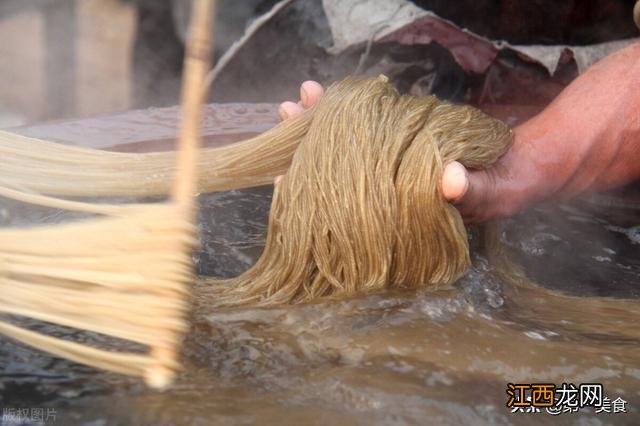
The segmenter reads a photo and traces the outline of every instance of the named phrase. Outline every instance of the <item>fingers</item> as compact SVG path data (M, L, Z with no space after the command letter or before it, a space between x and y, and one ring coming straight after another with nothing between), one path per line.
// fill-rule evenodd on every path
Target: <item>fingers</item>
M524 188L520 189L522 182L515 181L505 174L505 168L498 164L484 170L475 170L467 172L468 186L463 196L453 203L460 212L464 222L468 224L475 224L484 222L494 219L514 215L526 205L527 192Z
M486 220L487 209L486 202L490 180L486 171L468 171L460 162L454 161L445 166L442 177L441 186L442 193L445 199L453 204L459 211L465 223L477 223Z
M488 219L487 215L490 214L486 204L488 191L490 186L487 174L484 170L467 172L467 186L464 192L453 204L460 212L465 223L469 224L482 222Z
M279 175L274 178L274 185L276 185L280 183L284 177L284 175Z
M288 101L283 103L279 106L278 111L279 115L282 120L286 120L301 114L305 110L300 104Z
M442 193L446 200L454 204L462 199L468 191L469 183L468 173L465 167L461 163L454 161L445 166L442 177L441 185Z
M302 83L300 87L300 101L296 103L291 101L283 102L279 107L278 112L282 120L284 120L298 116L307 109L313 106L320 98L324 93L323 87L317 82L309 80Z
M324 94L324 90L321 84L315 81L309 80L302 83L300 89L300 97L303 109L307 109L313 106L320 98Z

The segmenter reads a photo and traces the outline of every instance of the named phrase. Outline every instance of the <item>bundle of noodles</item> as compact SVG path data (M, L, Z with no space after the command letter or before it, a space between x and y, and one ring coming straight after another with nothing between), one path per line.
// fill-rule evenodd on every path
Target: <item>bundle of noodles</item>
M195 0L191 31L185 64L182 133L176 158L170 157L175 175L170 202L162 204L134 205L99 205L69 201L13 190L10 185L54 193L58 180L63 181L68 177L62 169L49 166L46 160L58 165L65 164L68 170L85 170L90 185L84 189L90 191L92 178L114 172L114 168L97 169L96 163L82 164L83 159L62 145L52 150L46 149L55 144L3 145L0 195L39 205L98 214L99 218L60 225L0 229L0 314L26 317L127 340L147 347L147 352L116 352L50 336L18 326L14 321L0 321L0 332L19 341L72 360L112 371L144 377L151 386L161 387L169 383L178 367L177 351L185 328L188 290L192 277L190 253L195 243L193 195L196 189L196 162L202 98L209 53L209 23L215 5L212 0ZM16 158L23 158L26 164L20 165Z
M333 85L314 108L254 138L225 147L203 150L198 160L200 171L198 191L207 192L267 184L278 174L287 173L274 195L265 250L257 264L243 275L228 281L213 280L222 304L255 303L262 304L307 301L320 297L376 290L391 286L411 287L451 283L462 273L469 263L466 233L458 212L440 195L439 184L444 164L455 159L470 168L486 168L505 152L511 142L511 131L502 123L469 106L459 106L430 97L400 96L383 77L374 78L351 77ZM175 173L172 153L113 153L32 140L5 133L0 135L0 148L9 166L0 168L0 187L14 186L51 194L81 196L135 196L165 194ZM25 143L37 147L36 154L24 150Z
M332 85L314 108L306 134L302 138L286 176L276 187L272 203L265 249L255 266L237 278L214 282L222 305L249 303L261 305L307 301L321 297L373 291L393 286L411 287L447 284L457 279L469 265L469 252L466 232L459 212L442 197L439 184L444 164L456 160L471 168L487 168L505 152L511 142L511 133L506 125L469 106L459 106L430 97L400 96L384 78L359 78L353 77Z

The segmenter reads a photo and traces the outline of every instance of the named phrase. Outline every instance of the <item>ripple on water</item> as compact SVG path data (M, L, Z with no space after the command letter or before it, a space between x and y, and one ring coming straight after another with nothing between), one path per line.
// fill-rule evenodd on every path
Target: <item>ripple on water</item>
M596 294L637 300L640 265L637 257L638 227L619 227L587 212L544 207L506 221L504 235L507 247L539 285L576 296L566 300L546 291L514 289L494 276L489 261L476 252L472 257L473 267L453 287L436 291L394 292L296 306L258 309L249 307L213 310L201 299L182 351L186 368L174 387L163 393L150 392L136 380L93 370L22 347L0 338L0 405L57 407L62 424L197 424L201 422L282 424L282 416L301 424L423 424L427 419L433 424L508 424L516 422L505 407L507 382L600 382L612 397L623 395L636 415L640 400L638 337L628 325L638 319L637 302L620 301L616 309L597 303ZM247 269L261 253L271 195L269 187L200 196L202 250L194 256L200 273L232 277ZM53 211L23 213L17 205L4 205L3 222L47 221L55 224L77 216ZM65 333L57 327L44 326L47 333ZM583 413L581 418L597 421L593 414ZM586 220L573 220L577 213Z

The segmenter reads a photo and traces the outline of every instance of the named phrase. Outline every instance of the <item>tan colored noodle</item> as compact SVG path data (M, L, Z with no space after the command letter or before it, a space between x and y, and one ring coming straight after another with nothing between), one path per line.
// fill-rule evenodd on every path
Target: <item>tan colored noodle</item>
M120 153L65 145L19 135L0 130L0 187L18 189L24 191L59 196L85 197L146 196L166 195L170 192L176 172L176 152ZM308 129L309 114L296 119L288 121L252 139L228 146L201 149L197 161L198 171L198 192L210 192L269 184L277 174L285 173L298 143Z
M511 143L511 132L504 124L469 106L459 106L430 97L400 96L383 77L365 78L351 77L331 86L315 107L306 132L299 145L287 174L276 188L272 204L266 245L262 256L252 268L237 278L212 282L217 286L221 304L252 303L262 305L308 301L321 297L373 291L395 286L409 288L452 283L461 275L469 264L467 236L460 216L456 209L444 200L438 186L444 165L456 159L469 168L486 168L502 155Z
M279 174L288 172L274 195L265 252L256 265L240 277L222 283L221 302L267 304L310 300L323 296L375 290L391 286L411 287L451 283L464 271L469 262L466 233L458 212L440 194L439 183L444 163L456 160L471 168L486 168L503 154L511 142L511 131L502 123L469 106L459 106L430 97L400 96L382 76L377 78L351 77L333 85L314 108L252 139L225 147L203 150L198 158L200 173L198 190L206 192L266 184ZM65 146L3 133L0 145L6 160L0 175L0 194L6 194L17 188L40 193L74 196L134 196L166 194L175 174L174 153L117 153Z
M151 355L114 353L43 335L0 321L0 332L60 356L123 373L145 376L151 385L166 385L177 367L176 349L185 326L183 321L188 293L184 285L191 280L188 250L193 246L192 194L269 184L276 175L287 174L274 193L265 250L255 267L233 280L212 280L217 304L270 304L308 301L321 297L372 291L394 286L412 287L450 283L459 277L469 264L467 236L459 213L441 196L439 184L444 164L456 160L471 168L488 168L511 144L511 132L504 124L471 107L454 105L431 97L400 96L384 78L350 77L331 86L314 108L248 141L196 153L202 87L193 83L184 90L183 148L176 153L117 153L66 146L0 131L0 195L39 205L95 213L106 217L79 223L27 229L0 229L0 313L24 316L134 341L151 347ZM171 193L175 202L157 205L99 205L61 199L50 196L92 197L165 195ZM202 82L206 68L199 62L201 45L193 44L185 68L194 74L192 81ZM199 167L198 183L194 182L193 165Z
M400 96L384 78L350 77L331 86L314 108L252 139L225 147L202 150L196 159L194 149L180 151L180 164L175 153L118 153L71 147L0 131L0 196L50 207L88 212L105 216L88 222L26 229L0 229L0 313L24 316L130 340L150 346L151 354L115 353L47 336L0 321L0 333L73 360L119 372L143 376L153 385L166 385L178 366L176 348L185 329L184 317L189 283L193 280L188 252L193 243L191 195L195 192L208 192L270 184L275 176L287 173L274 192L265 249L257 263L244 274L229 280L207 279L215 305L298 303L330 296L336 297L396 287L437 286L454 282L470 264L467 237L459 212L441 196L439 184L444 166L455 159L473 170L490 167L508 148L513 136L506 125L469 106L456 105L430 97ZM488 227L487 250L498 273L509 283L510 305L525 321L533 314L559 320L564 309L572 309L578 316L581 304L562 294L550 299L535 296L547 291L530 284L501 250L496 226ZM167 195L173 191L183 196L174 203L150 205L98 205L43 196L94 197ZM625 308L639 316L634 302L599 298L588 302L599 311ZM192 108L201 101L202 91L192 90L187 140L197 138L198 113ZM196 186L179 165L197 163L200 172ZM574 326L580 333L600 325L596 320ZM520 306L519 299L535 303L535 310ZM638 333L624 329L622 335L635 338ZM207 69L200 67L198 81ZM619 323L607 324L613 330Z

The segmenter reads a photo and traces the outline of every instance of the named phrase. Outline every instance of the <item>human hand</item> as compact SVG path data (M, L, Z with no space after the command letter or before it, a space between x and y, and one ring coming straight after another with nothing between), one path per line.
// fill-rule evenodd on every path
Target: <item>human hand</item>
M466 222L478 222L514 214L527 206L540 201L568 199L589 191L603 191L627 184L640 178L640 66L640 43L635 43L608 56L592 66L567 86L545 110L513 130L514 140L512 147L490 169L468 172L468 186L457 206Z
M514 129L514 141L512 147L490 168L483 170L469 170L457 162L448 163L443 170L441 188L443 196L459 210L465 223L477 223L514 214L530 204L548 199L568 199L590 190L602 191L626 184L640 178L640 66L640 43L636 43L610 55L591 67L576 79L541 113ZM283 120L297 115L313 105L323 94L322 86L315 82L307 81L301 86L301 99L300 103L286 102L280 106L280 114Z
M444 197L448 200L455 203L461 201L470 188L470 181L474 175L470 175L464 166L458 162L453 162L445 166L443 174L441 186ZM324 93L323 87L318 83L314 81L306 81L301 84L300 91L300 101L296 102L287 101L281 104L278 111L282 121L299 115L307 109L313 106ZM277 183L282 179L282 175L275 178L275 183ZM474 193L480 191L474 185Z

